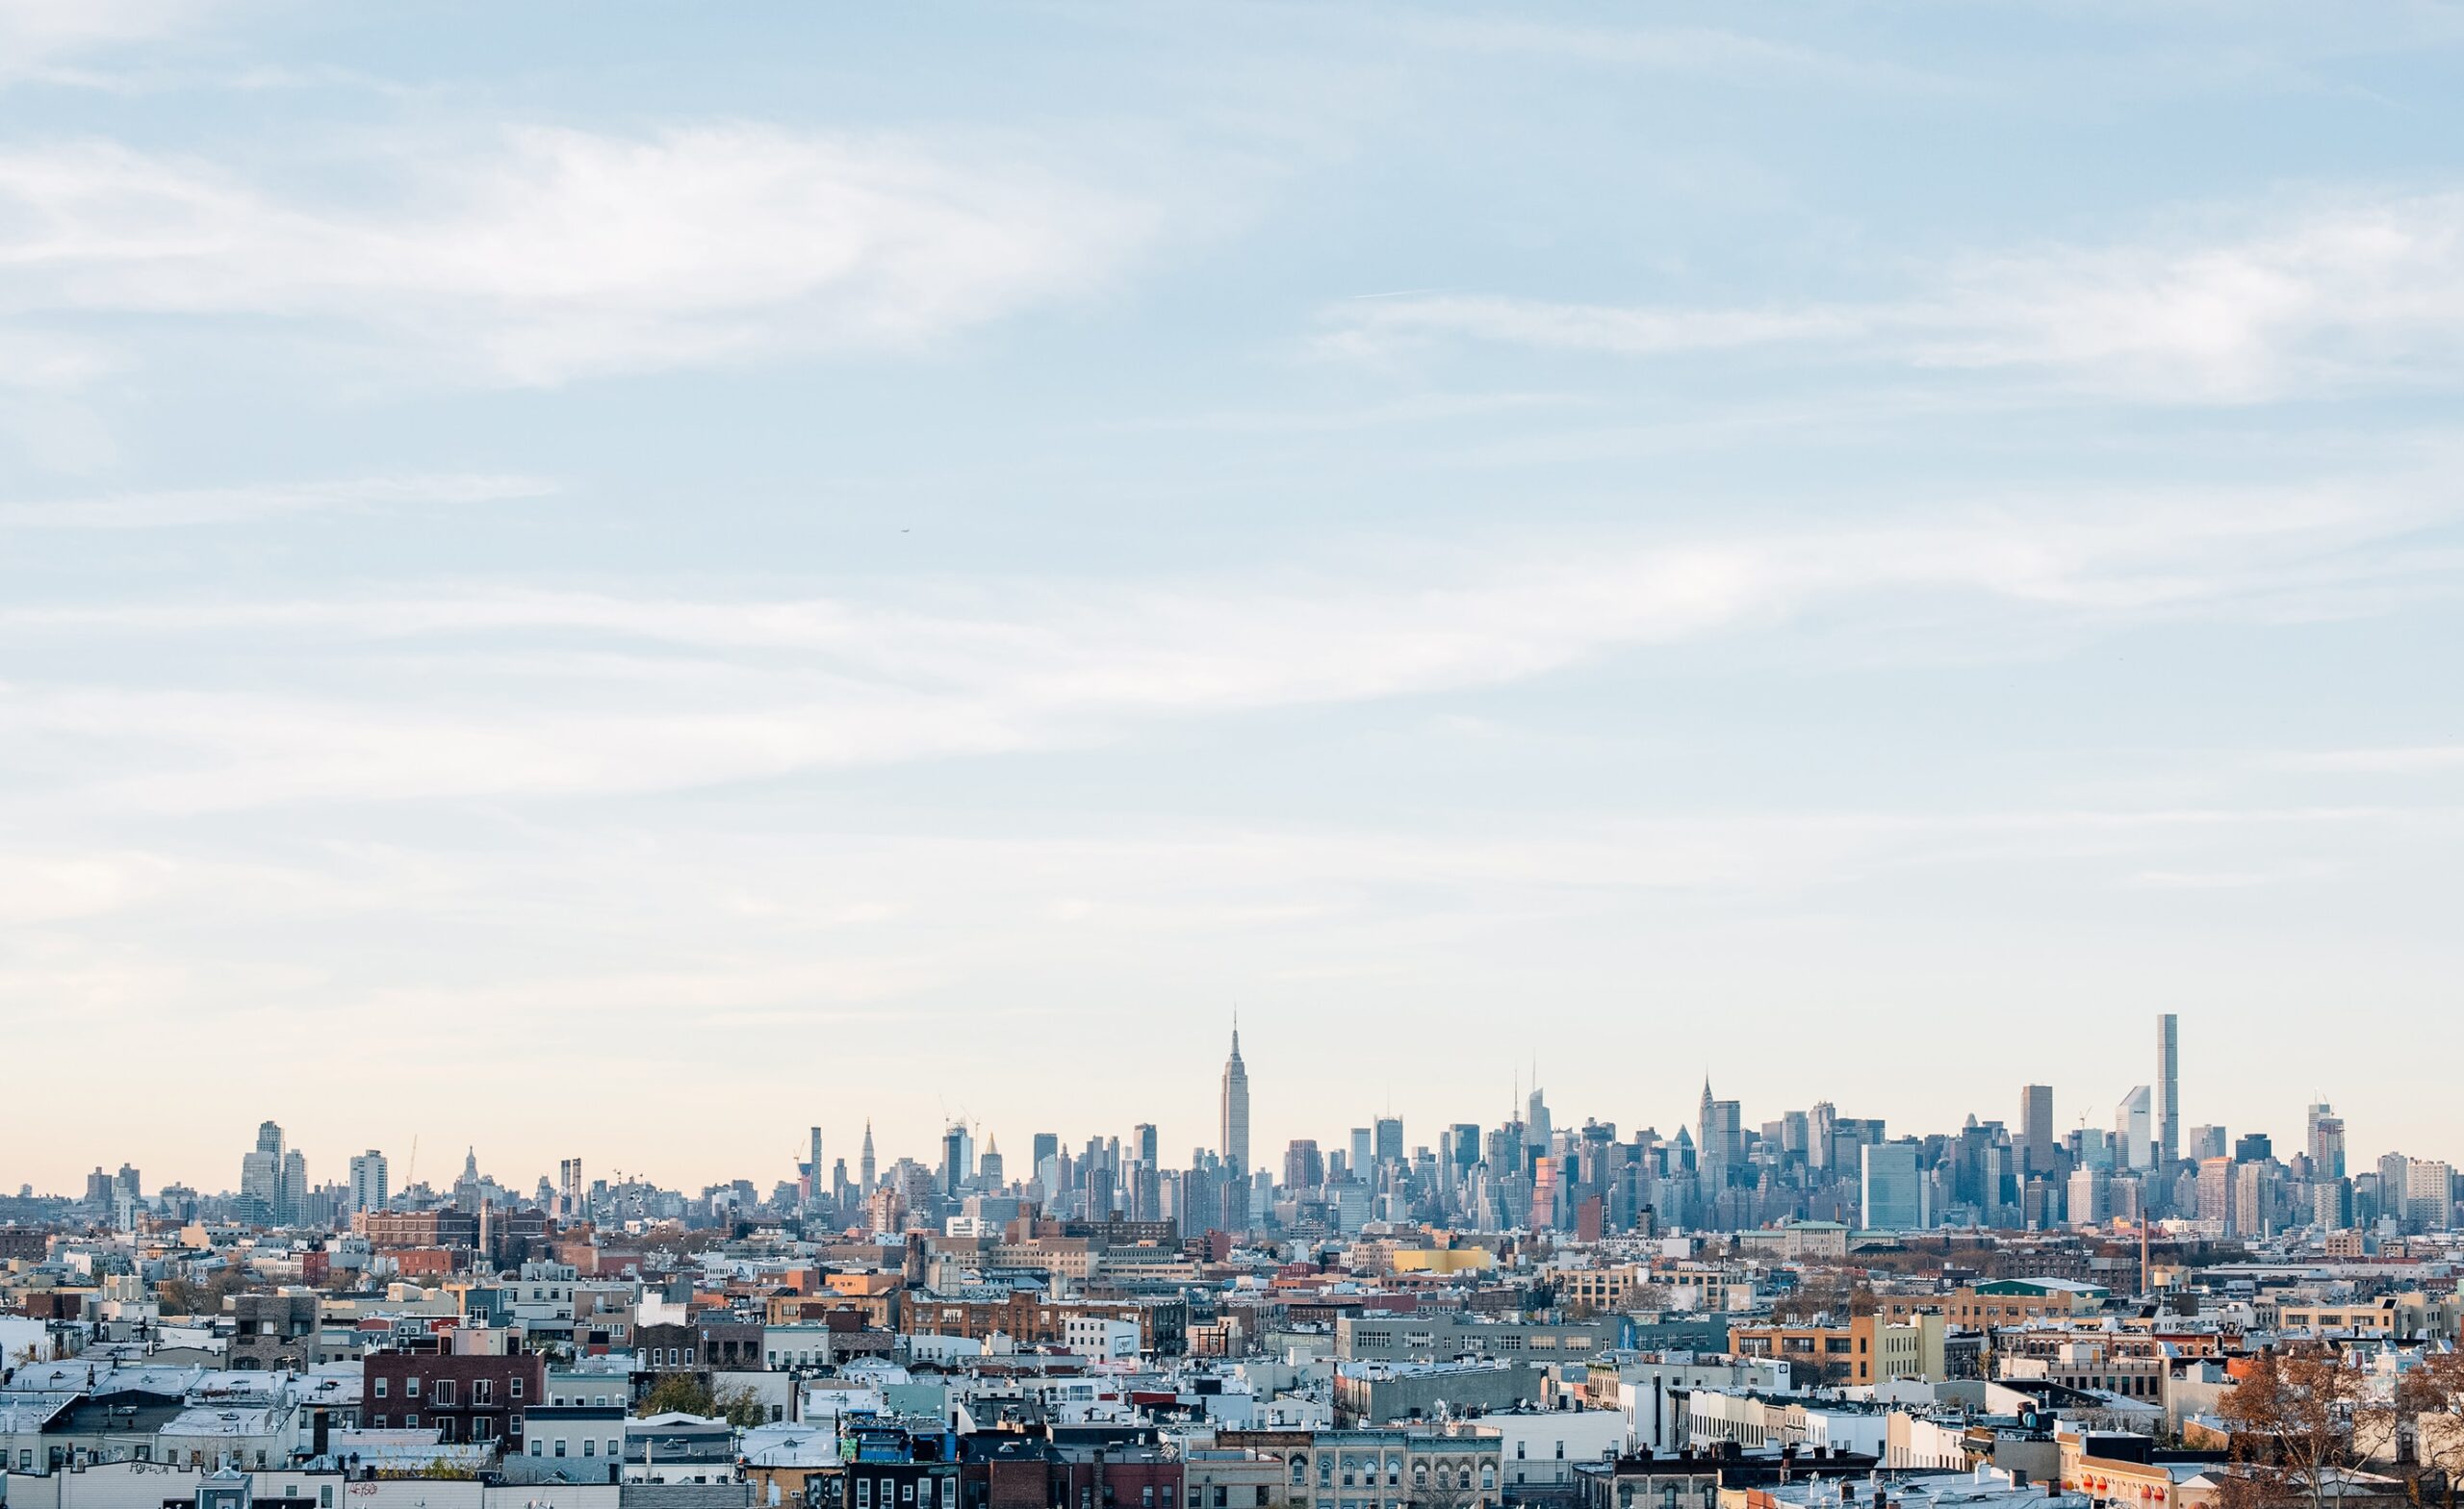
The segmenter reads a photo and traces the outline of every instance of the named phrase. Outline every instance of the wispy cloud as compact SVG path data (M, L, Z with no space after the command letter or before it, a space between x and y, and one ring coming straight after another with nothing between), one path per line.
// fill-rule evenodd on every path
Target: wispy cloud
M509 475L449 474L433 476L377 477L309 483L164 490L0 504L0 528L82 529L134 529L227 523L318 512L363 512L460 505L533 499L552 494L555 485L543 479Z
M1938 91L1959 87L1954 80L1890 59L1779 41L1738 30L1690 25L1632 26L1558 24L1523 18L1415 18L1400 27L1401 34L1422 44L1487 56L1525 55L1608 67L1696 76L1729 83L1757 82L1777 86L1807 84Z
M2363 774L2396 774L2464 769L2464 744L2375 747L2294 753L2273 755L2266 762L2273 768L2302 772Z
M101 49L149 41L187 31L213 6L212 0L0 0L0 81L44 70L79 55Z
M2248 611L2280 592L2311 593L2404 570L2402 534L2446 501L2417 485L2382 478L2368 484L2048 500L1874 527L1589 543L1131 587L911 582L894 595L752 600L489 590L380 599L33 606L0 610L0 637L158 640L192 663L244 656L255 691L213 690L210 675L177 688L25 681L0 691L0 738L75 742L115 802L173 808L501 792L552 795L676 788L837 768L1107 742L1142 723L1505 685L1613 653L1782 627L1817 611L1839 623L1927 601L1942 627L2039 622L2092 628L2160 617Z
M1928 368L2009 371L2138 398L2235 403L2361 382L2453 381L2464 372L2464 195L2442 193L2313 207L2263 227L2203 237L2169 236L2139 244L2052 247L1953 260L1935 269L1932 289L1894 299L1735 308L1562 303L1508 297L1444 296L1332 305L1325 313L1326 347L1340 354L1390 353L1412 345L1449 339L1649 358L1781 345Z
M2248 868L2223 869L2151 869L2135 872L2120 882L2124 889L2154 891L2235 891L2293 884L2318 883L2335 879L2344 873L2345 865L2323 861L2300 861Z
M389 190L361 199L275 191L210 162L144 153L102 141L53 142L0 152L0 259L8 311L261 317L331 323L437 367L513 383L549 384L586 374L704 365L792 352L912 347L1091 287L1143 242L1152 220L1142 206L1011 158L963 157L900 139L800 133L753 124L719 124L630 136L527 127L460 144L416 143L360 167Z

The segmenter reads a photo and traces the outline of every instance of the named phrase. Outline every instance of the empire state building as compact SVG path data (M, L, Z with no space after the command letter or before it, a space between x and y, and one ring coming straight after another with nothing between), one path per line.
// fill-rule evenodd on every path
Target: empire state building
M1247 1075L1241 1054L1237 1024L1233 1029L1230 1055L1223 1069L1220 1105L1220 1154L1232 1178L1245 1179L1249 1169L1249 1098Z

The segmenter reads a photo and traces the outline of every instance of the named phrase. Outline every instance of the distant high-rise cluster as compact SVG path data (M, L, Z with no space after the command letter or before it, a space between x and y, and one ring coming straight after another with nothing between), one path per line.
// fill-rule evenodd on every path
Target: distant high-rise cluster
M748 1178L675 1192L629 1175L586 1179L580 1157L565 1158L528 1190L483 1174L475 1146L446 1186L399 1185L385 1153L372 1148L347 1157L347 1181L316 1188L279 1123L262 1123L231 1192L215 1198L175 1187L146 1195L134 1167L90 1175L81 1206L122 1230L152 1214L208 1214L259 1227L336 1227L382 1215L450 1210L494 1233L525 1218L624 1223L716 1213L882 1235L913 1229L998 1231L1020 1219L1130 1224L1147 1232L1348 1236L1381 1224L1415 1223L1476 1231L1610 1234L1739 1231L1813 1222L1872 1231L2105 1229L2129 1234L2147 1222L2240 1241L2308 1229L2409 1234L2449 1229L2456 1208L2448 1162L2392 1152L2357 1167L2348 1157L2346 1120L2324 1100L2306 1105L2298 1138L2210 1123L2182 1126L2179 1018L2160 1015L2148 1081L2122 1095L2109 1125L2061 1126L2055 1086L2020 1084L2013 1121L1971 1115L1956 1130L1896 1133L1879 1116L1847 1115L1829 1098L1749 1122L1743 1099L1720 1096L1707 1075L1691 1115L1671 1134L1558 1116L1537 1081L1517 1081L1503 1120L1446 1123L1429 1145L1411 1145L1403 1118L1387 1113L1338 1119L1261 1162L1252 1146L1252 1085L1237 1023L1221 1068L1215 1142L1168 1162L1155 1121L1072 1145L1048 1129L1031 1133L1023 1164L1004 1160L999 1139L963 1117L947 1120L929 1156L882 1158L871 1122L863 1124L856 1166L825 1162L823 1128L805 1127L787 1178L766 1190Z

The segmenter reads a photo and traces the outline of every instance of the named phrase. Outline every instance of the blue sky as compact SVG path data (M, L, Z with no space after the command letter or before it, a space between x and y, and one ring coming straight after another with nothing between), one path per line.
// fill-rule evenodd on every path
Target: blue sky
M2446 1087L2456 1036L2464 346L2464 13L2433 6L695 8L0 2L0 1018L76 1072L18 1064L0 1113L1 1181L64 1186L98 1158L221 1189L260 1117L284 1119L321 1178L358 1147L459 1146L523 1179L571 1154L680 1182L780 1174L805 1125L920 1150L943 1114L1080 1138L1154 1118L1175 1151L1211 1138L1215 1066L1239 1007L1264 1149L1401 1111L1416 1143L1441 1119L1498 1115L1532 1058L1560 1111L1675 1130L1707 1068L1757 1122L1823 1095L1910 1132L2013 1113L2022 1081L2056 1084L2060 1124L2100 1124L2145 1071L2155 1011L2183 1012L2187 1118L2293 1135L2315 1095L2347 1111L2356 1150L2464 1156Z

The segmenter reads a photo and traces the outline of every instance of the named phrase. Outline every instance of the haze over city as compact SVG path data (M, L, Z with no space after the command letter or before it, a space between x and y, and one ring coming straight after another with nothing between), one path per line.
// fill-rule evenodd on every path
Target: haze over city
M2183 1019L2187 1118L2298 1144L2308 1105L2337 1105L2356 1151L2464 1155L2451 1089L2464 778L2456 418L2464 370L2464 25L2452 8L1945 8L1823 13L1442 7L412 8L0 3L0 1189L77 1195L97 1164L221 1192L267 1119L328 1180L368 1147L530 1181L576 1154L681 1189L778 1178L812 1126L922 1156L951 1121L1077 1141L1152 1123L1175 1160L1215 1138L1215 1076L1238 1010L1265 1151L1397 1115L1423 1137L1506 1115L1536 1076L1561 1113L1675 1136L1708 1075L1753 1125L1826 1100L1912 1135L2012 1116L2022 1085L2053 1086L2059 1130L2110 1127L2160 1012Z

